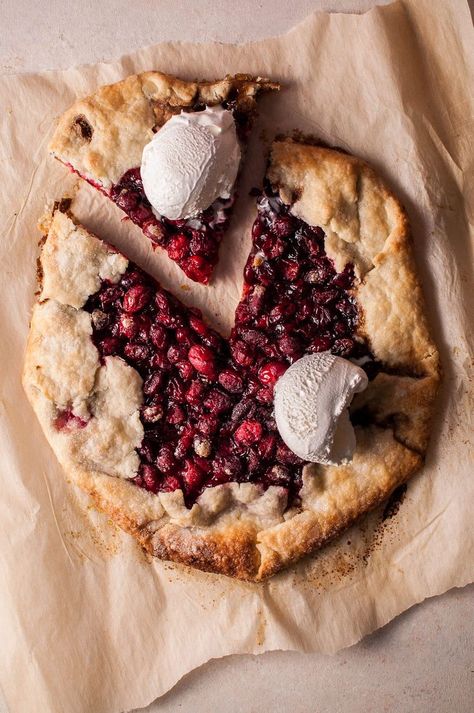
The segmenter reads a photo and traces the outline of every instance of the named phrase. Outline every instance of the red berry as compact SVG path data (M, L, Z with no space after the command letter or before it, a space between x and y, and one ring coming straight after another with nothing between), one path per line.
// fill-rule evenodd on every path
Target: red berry
M201 381L195 380L190 385L186 393L185 398L188 403L192 406L198 407L203 401L204 395L206 391L206 387Z
M119 335L125 337L129 339L133 339L137 335L139 328L139 324L138 317L132 314L122 313L119 317L117 324L118 330Z
M215 377L216 370L215 369L215 362L214 353L207 347L200 345L195 345L190 348L188 355L189 360L194 368L200 373L209 378Z
M156 460L156 464L161 471L166 474L177 467L177 462L173 454L171 447L167 445L161 447L158 453Z
M252 348L243 341L238 340L232 344L231 343L231 348L233 357L236 363L244 367L248 367L252 365L254 361L254 353Z
M183 233L179 233L172 238L169 242L167 246L167 251L169 256L172 260L179 261L186 257L189 253L189 240L187 236Z
M182 408L178 405L173 405L168 409L167 418L168 423L175 425L182 423L185 419L185 414Z
M200 317L195 315L191 315L189 319L189 323L193 330L201 336L203 336L207 334L209 330L207 326Z
M279 378L284 374L288 367L288 364L282 362L274 361L270 361L261 367L258 372L258 377L261 382L266 385L274 385Z
M151 296L150 290L143 285L133 285L125 294L123 300L123 307L125 311L131 313L138 312L146 306L150 300Z
M198 489L204 477L204 473L196 464L196 463L189 459L186 459L185 463L185 467L182 473L183 484L185 489L188 493L191 491Z
M156 348L161 349L165 349L167 342L167 332L166 328L159 324L155 323L151 326L150 333L150 338Z
M218 380L222 387L231 393L240 393L243 389L243 380L239 374L235 370L231 369L224 369L219 375Z
M129 212L137 207L140 200L140 196L138 192L131 190L127 188L123 188L114 198L114 202L124 211L128 213Z
M293 219L289 216L280 216L275 219L271 225L271 229L274 234L281 238L288 237L294 230L294 226Z
M314 353L320 352L327 351L331 348L332 340L328 337L323 336L314 338L310 346L310 351Z
M262 434L262 426L258 421L246 420L235 430L234 437L235 441L243 445L248 446L258 441Z
M181 486L179 481L176 477L172 476L168 476L163 479L159 488L160 492L171 492L180 488Z
M232 404L232 400L228 395L217 389L212 389L209 393L204 401L204 406L208 409L211 414L217 415L228 409Z
M194 373L194 370L191 364L187 361L183 361L176 364L177 369L181 378L185 381L189 381L192 377Z
M212 271L212 264L200 255L194 255L185 259L181 264L183 271L192 279L198 282L205 284L209 282L210 275Z
M140 466L138 475L143 479L146 489L155 493L158 491L160 476L158 469L154 466L146 464L141 464Z
M124 345L124 353L130 360L135 361L143 362L147 360L149 356L149 350L147 346L131 342Z
M101 352L103 356L113 355L118 353L120 349L120 341L113 337L106 337L100 342L100 346Z

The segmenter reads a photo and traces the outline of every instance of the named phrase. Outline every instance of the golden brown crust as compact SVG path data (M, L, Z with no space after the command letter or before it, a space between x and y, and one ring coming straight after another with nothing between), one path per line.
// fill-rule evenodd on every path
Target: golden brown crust
M67 449L54 427L54 392L45 390L36 377L38 357L35 328L30 336L24 379L25 388L47 437L72 481L91 495L97 506L131 534L153 555L206 570L253 581L268 577L324 544L386 498L421 467L428 440L432 412L439 379L438 355L425 323L422 297L414 266L406 217L398 201L364 162L341 153L285 140L274 143L268 175L283 197L294 202L291 210L309 222L322 224L327 233L331 257L339 264L352 260L359 270L355 293L363 314L360 335L368 339L375 356L383 366L366 391L355 398L351 410L356 422L357 447L352 463L338 467L315 465L304 468L300 507L287 509L284 489L273 487L262 493L256 485L231 483L207 489L190 510L185 507L181 490L154 495L103 469L93 469ZM50 301L61 299L71 310L62 280L57 295L47 294ZM98 248L93 250L98 270L110 264ZM77 304L77 285L69 285L70 294ZM46 272L55 266L48 258L42 265ZM93 284L95 277L89 270L86 278ZM55 245L68 243L55 236ZM48 285L60 284L50 279Z
M60 118L49 147L52 154L64 163L70 165L83 176L107 190L122 177L125 172L140 165L143 148L153 137L154 133L174 114L208 105L216 105L226 101L235 101L239 113L251 115L255 112L256 98L260 91L279 90L279 84L263 78L241 74L214 81L188 82L160 72L153 71L131 76L117 83L100 87L95 93L76 102Z

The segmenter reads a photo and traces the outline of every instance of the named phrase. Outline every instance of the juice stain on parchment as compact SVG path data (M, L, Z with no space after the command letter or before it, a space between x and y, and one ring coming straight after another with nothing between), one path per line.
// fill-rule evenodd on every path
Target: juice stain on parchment
M398 515L406 495L407 485L405 484L395 490L386 502L365 516L358 522L316 553L304 559L293 568L293 580L295 586L309 586L313 589L324 591L339 586L344 586L357 578L368 565L372 553L388 542L394 543L400 536L400 525Z

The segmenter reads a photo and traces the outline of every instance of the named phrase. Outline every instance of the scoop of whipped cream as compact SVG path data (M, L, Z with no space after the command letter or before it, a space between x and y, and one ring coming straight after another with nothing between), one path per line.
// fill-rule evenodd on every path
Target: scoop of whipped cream
M288 447L297 455L306 461L332 465L339 465L351 461L356 445L355 434L349 416L348 407L355 393L363 391L367 387L368 381L366 374L362 369L347 360L333 355L329 351L305 356L295 362L276 383L274 395L275 418L280 435Z
M230 111L217 106L197 112L182 112L168 120L143 149L141 169L144 191L154 210L158 215L173 220L190 218L197 215L206 209L219 197L226 199L230 197L239 167L241 154L233 117Z

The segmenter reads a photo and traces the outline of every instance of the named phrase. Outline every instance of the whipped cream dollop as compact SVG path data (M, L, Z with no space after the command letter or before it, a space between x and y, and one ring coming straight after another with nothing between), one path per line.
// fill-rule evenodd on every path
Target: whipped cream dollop
M241 155L234 119L230 111L217 106L197 112L182 112L167 121L144 148L142 156L141 171L144 191L156 214L172 220L186 219L197 215L206 209L219 197L226 199L230 197L238 171Z
M349 462L352 458L356 445L355 433L350 421L348 408L355 393L363 391L367 387L368 381L367 376L363 370L349 361L333 355L329 351L305 356L298 360L280 377L275 386L274 399L275 418L280 435L288 447L297 455L306 461L331 465L338 465Z

